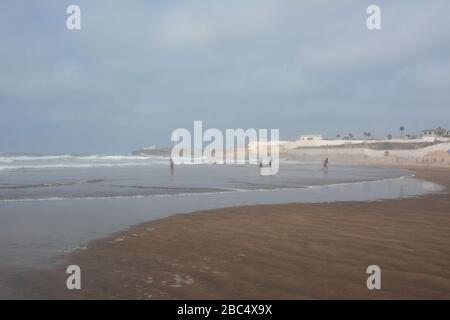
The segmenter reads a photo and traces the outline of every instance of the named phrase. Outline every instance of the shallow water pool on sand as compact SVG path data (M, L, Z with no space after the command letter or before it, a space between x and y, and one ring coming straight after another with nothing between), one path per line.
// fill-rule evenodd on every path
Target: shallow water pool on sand
M412 197L444 190L441 186L413 178L411 172L403 170L362 167L335 167L327 174L317 170L317 166L291 164L280 171L280 175L275 177L259 177L254 167L216 167L212 166L177 168L175 175L171 176L164 172L151 181L148 174L156 168L140 175L136 172L130 179L130 168L124 171L107 171L59 173L51 172L50 177L62 181L69 176L73 179L82 180L86 178L113 181L114 185L121 182L125 185L145 185L163 186L160 192L149 194L145 193L128 193L122 194L110 193L106 196L71 197L71 191L64 190L65 197L48 198L53 191L40 191L39 196L40 200L27 197L0 200L0 285L1 295L8 295L1 282L2 277L33 268L44 268L52 266L52 257L77 248L82 248L91 240L101 238L139 223L168 216L177 213L185 213L201 210L237 206L261 204L277 204L297 202L372 201L376 200ZM31 173L31 180L37 180L40 174ZM194 191L186 192L179 192L180 188L189 190L191 185ZM168 185L179 188L168 192ZM160 166L160 171L168 168Z

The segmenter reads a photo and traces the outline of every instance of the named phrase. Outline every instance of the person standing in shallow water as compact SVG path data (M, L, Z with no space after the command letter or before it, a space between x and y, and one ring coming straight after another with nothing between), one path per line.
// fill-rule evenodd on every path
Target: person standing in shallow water
M328 166L329 162L328 157L323 161L323 165L322 170L323 171L327 172L328 170Z
M174 170L174 162L172 158L170 158L169 162L170 166L171 174L173 174Z

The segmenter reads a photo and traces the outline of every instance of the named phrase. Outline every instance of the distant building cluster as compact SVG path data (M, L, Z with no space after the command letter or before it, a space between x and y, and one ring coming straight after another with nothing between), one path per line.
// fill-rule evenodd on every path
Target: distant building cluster
M364 132L365 139L361 139L355 138L353 134L349 133L345 138L338 134L335 139L324 138L321 134L306 134L302 135L296 140L275 141L269 142L272 144L276 144L287 150L299 148L324 147L330 147L356 145L363 145L385 143L409 144L432 143L437 143L450 142L450 131L446 129L439 127L436 129L423 130L421 135L417 136L413 136L408 134L403 135L404 127L401 127L401 137L395 138L390 134L385 138L377 138L368 132ZM250 150L253 151L257 150L258 146L263 146L270 143L268 142L251 142L249 145Z
M422 136L425 137L450 137L450 130L445 129L440 127L436 128L438 129L433 129L423 130L422 132Z
M321 141L322 139L322 135L316 134L311 134L307 135L304 135L300 136L300 141Z

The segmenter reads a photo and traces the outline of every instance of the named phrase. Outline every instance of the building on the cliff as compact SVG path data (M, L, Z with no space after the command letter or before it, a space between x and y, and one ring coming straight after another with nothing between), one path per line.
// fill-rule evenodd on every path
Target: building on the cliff
M445 137L450 135L450 131L446 129L439 127L435 129L422 130L422 136L425 137Z

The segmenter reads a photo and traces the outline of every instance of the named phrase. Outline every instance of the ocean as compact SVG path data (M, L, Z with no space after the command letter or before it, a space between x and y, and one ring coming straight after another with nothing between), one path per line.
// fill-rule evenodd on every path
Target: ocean
M432 192L440 192L443 188L432 183L415 179L411 171L398 169L357 166L335 165L331 162L328 172L322 172L320 163L304 163L296 161L281 160L279 174L272 176L261 176L256 165L193 165L188 163L176 166L171 172L167 156L92 155L34 155L0 154L0 292L2 287L2 277L26 270L51 267L55 256L85 247L91 240L104 237L141 222L166 217L172 214L217 208L247 205L298 202L368 201L417 196Z
M282 168L276 176L260 176L258 166L242 165L198 165L186 164L177 166L172 173L169 167L169 158L164 156L92 155L15 155L0 155L0 201L51 200L133 197L232 192L258 190L276 190L359 182L392 179L410 176L411 172L405 170L343 166L335 166L326 173L322 171L319 163L302 163L294 161L282 161Z

